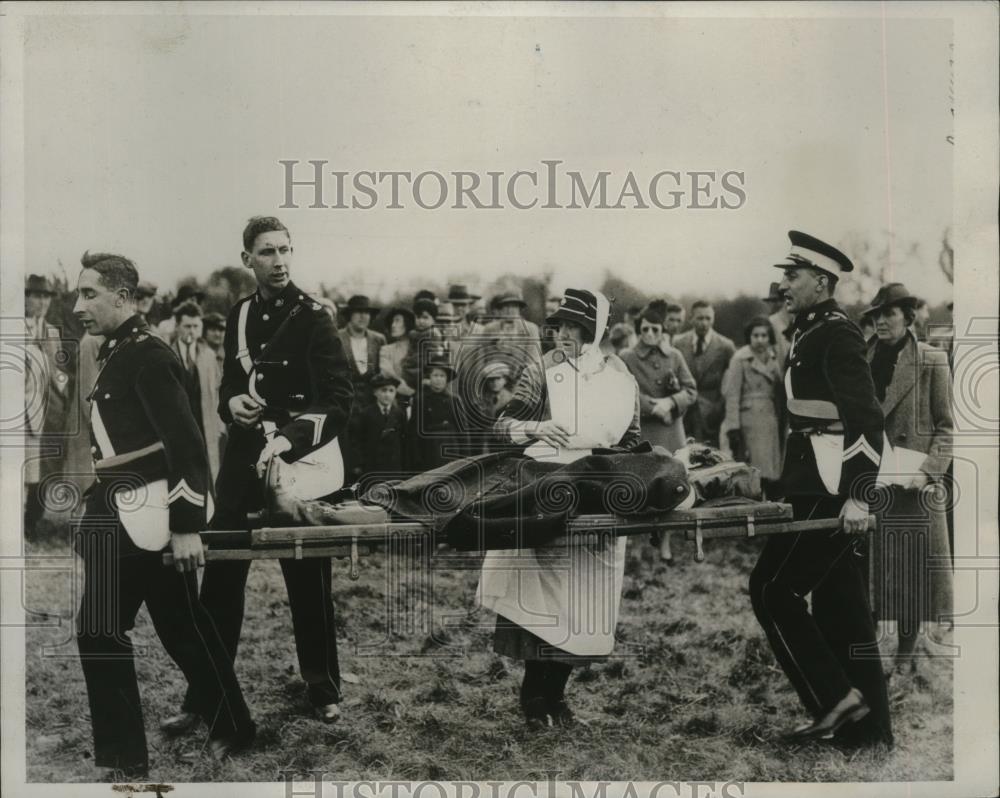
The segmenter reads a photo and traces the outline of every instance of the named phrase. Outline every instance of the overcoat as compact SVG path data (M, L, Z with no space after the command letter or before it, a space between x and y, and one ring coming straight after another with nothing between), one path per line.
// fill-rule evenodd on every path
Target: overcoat
M642 437L653 445L659 445L672 453L684 446L686 441L684 415L689 407L696 401L698 394L696 383L681 353L664 342L659 346L649 346L640 341L634 346L623 351L620 357L636 380L639 391ZM675 404L669 423L653 413L655 402L666 397L672 398Z
M221 451L220 442L225 432L225 427L218 413L219 391L222 376L217 355L214 350L203 341L195 341L195 362L197 371L200 418L206 446L211 477L213 482L218 478ZM183 345L179 338L173 341L171 348L184 364L185 356L182 350Z
M726 405L726 413L720 429L720 443L723 450L728 451L727 431L739 429L742 433L748 462L758 468L765 479L776 480L780 477L782 460L780 425L783 389L781 371L777 357L773 351L769 352L767 361L762 363L747 345L735 352L722 384L722 392Z
M885 433L891 445L924 453L926 457L919 469L929 477L929 486L921 491L895 486L880 515L880 534L873 536L872 565L874 611L880 618L901 620L901 613L917 613L916 620L937 621L952 611L953 589L946 515L944 482L950 464L953 428L951 375L946 352L921 342L908 332L908 339L899 355L881 407L885 417ZM874 356L877 340L874 336L868 343L868 361Z

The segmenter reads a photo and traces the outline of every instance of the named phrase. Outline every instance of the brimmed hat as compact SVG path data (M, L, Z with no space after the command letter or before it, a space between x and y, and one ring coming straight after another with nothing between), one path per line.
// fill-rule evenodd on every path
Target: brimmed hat
M771 282L770 284L768 296L760 298L763 302L778 302L783 300L784 296L780 290L780 282Z
M386 312L385 321L387 328L391 328L391 324L394 317L398 315L403 316L404 324L406 331L412 330L415 326L415 317L412 310L402 307L392 307Z
M434 292L427 289L422 289L417 292L414 297L414 304L421 300L428 300L436 304L437 302L437 297Z
M199 304L204 300L205 294L192 285L184 285L179 288L176 296L171 302L171 308L175 309L185 302L192 301Z
M792 230L788 234L792 247L789 254L784 262L774 264L776 268L789 269L807 267L815 268L837 277L844 273L853 271L854 265L846 255L834 247L808 234Z
M157 285L148 280L140 280L137 285L134 294L136 298L156 297L158 289Z
M492 300L492 304L498 308L504 305L511 304L518 304L522 309L527 308L527 304L519 291L508 291L500 294Z
M352 313L358 312L373 315L377 313L379 309L371 305L368 297L364 295L354 295L349 298L345 306L340 310L348 319Z
M380 388L389 386L396 387L400 384L400 380L393 376L380 373L372 378L369 383L370 388L373 390Z
M864 316L870 315L892 306L914 308L917 302L917 297L911 295L905 285L897 282L887 284L880 289L872 300L869 308L863 311Z
M549 324L558 324L561 320L579 325L588 333L591 342L596 338L597 313L597 298L591 291L567 288L561 300L559 308L545 320Z
M206 314L203 318L203 329L211 329L226 330L226 318L220 313L213 312Z
M52 286L47 278L43 276L35 274L30 274L26 280L25 287L25 294L36 293L43 294L49 296L53 296L55 292L52 290Z
M438 313L438 308L435 302L429 299L419 299L414 302L413 309L414 317L418 316L423 313L429 313L436 321Z
M480 296L469 292L467 285L463 284L452 284L449 289L447 300L454 303L471 303L480 298Z
M447 373L449 381L455 378L455 369L447 355L439 355L430 358L424 365L423 370L425 374L435 368L444 370Z

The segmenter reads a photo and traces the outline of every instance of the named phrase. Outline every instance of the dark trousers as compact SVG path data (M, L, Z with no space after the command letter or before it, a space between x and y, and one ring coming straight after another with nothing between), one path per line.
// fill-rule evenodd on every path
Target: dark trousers
M301 675L307 684L310 701L318 706L339 702L341 693L334 610L331 591L331 559L327 558L279 559L287 590ZM229 441L217 484L218 505L211 525L213 529L246 529L247 513L260 508L263 502L262 490L253 468L263 444L263 436L231 426ZM244 615L245 589L251 561L212 560L206 563L199 597L215 623L231 661L235 661ZM184 700L184 711L195 711L192 685Z
M148 769L148 755L132 645L128 632L132 629L140 606L145 603L158 637L191 686L192 710L200 715L209 728L210 738L253 736L254 726L228 655L206 609L198 602L196 574L182 574L162 563L162 553L137 549L121 526L100 485L88 498L86 513L76 531L75 544L84 564L85 580L81 605L76 620L77 643L88 694L94 738L95 763L102 767L136 770Z
M767 636L773 652L806 709L817 719L828 713L854 686L860 690L872 711L849 732L872 740L893 741L888 703L874 625L858 551L863 539L840 532L812 532L770 536L750 577L750 591L753 610ZM795 497L790 497L795 520L838 517L844 499L833 497ZM812 594L812 613L807 607L805 596Z

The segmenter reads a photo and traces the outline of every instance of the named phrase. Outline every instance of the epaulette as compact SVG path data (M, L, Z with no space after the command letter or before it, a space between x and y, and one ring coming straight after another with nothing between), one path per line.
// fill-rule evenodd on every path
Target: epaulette
M323 306L308 295L300 295L298 299L298 304L301 306L314 312L323 312L324 310Z

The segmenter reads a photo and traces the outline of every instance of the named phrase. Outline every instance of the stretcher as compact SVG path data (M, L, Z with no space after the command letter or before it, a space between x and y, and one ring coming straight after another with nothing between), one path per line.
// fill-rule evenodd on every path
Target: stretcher
M777 502L754 502L743 504L702 507L639 516L587 515L574 517L567 523L566 534L546 543L550 547L590 544L606 538L663 532L682 533L685 539L695 543L695 561L705 561L704 542L710 540L838 530L841 525L839 518L793 521L791 505ZM212 530L202 533L207 560L299 559L310 557L351 557L350 577L358 579L360 555L406 541L434 542L433 529L429 524L411 520L387 521L378 523L323 526L268 526L265 518L259 515L251 517L247 530ZM168 565L173 559L168 551L163 558ZM875 517L869 517L869 529L874 527Z

